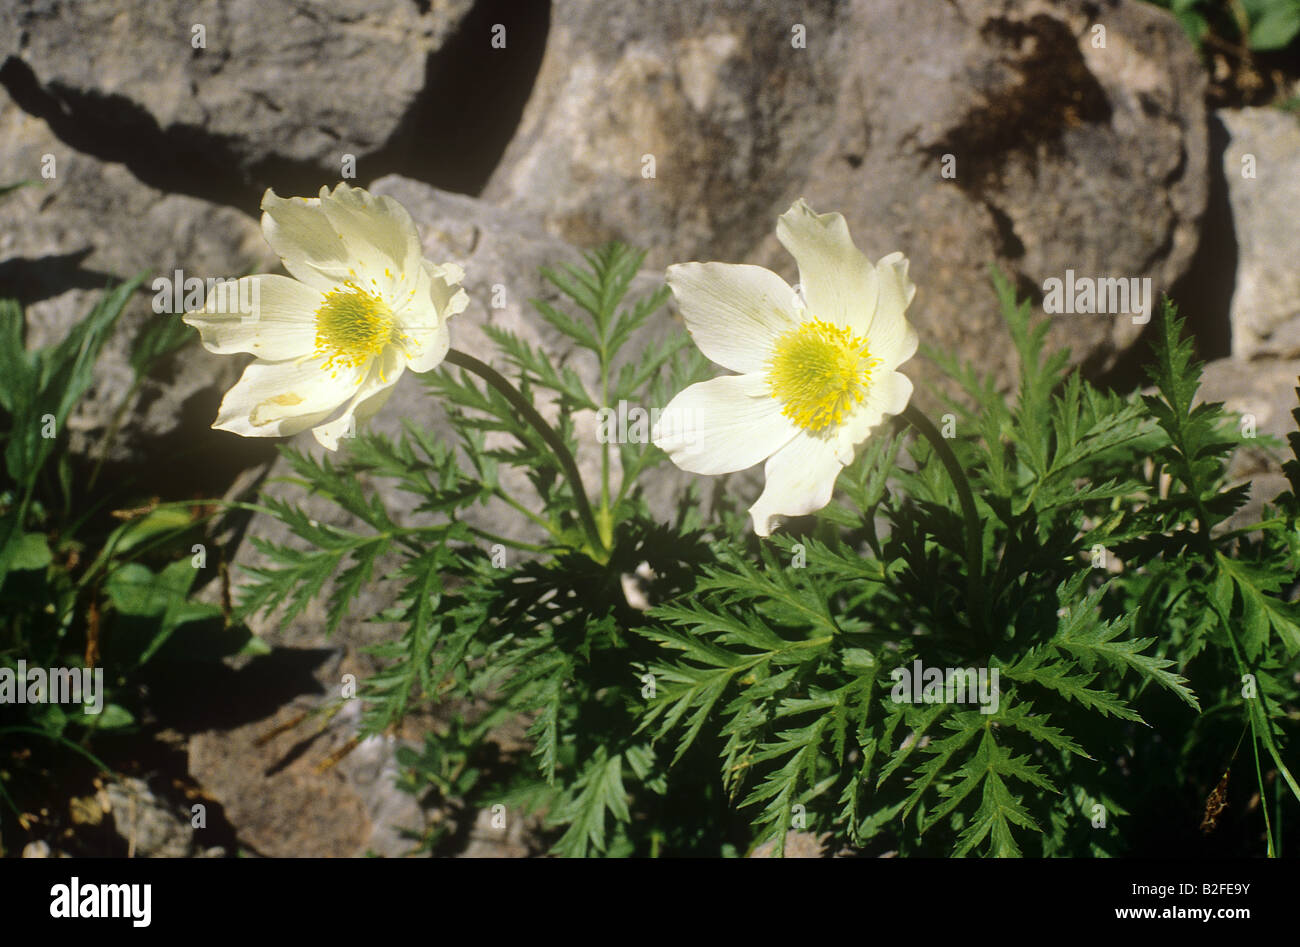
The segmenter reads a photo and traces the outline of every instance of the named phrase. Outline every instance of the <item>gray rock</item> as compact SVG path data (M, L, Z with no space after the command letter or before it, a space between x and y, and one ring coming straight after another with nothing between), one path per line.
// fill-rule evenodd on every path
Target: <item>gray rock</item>
M1223 156L1223 167L1238 245L1237 280L1230 307L1232 354L1239 358L1274 357L1288 359L1300 358L1300 267L1297 263L1300 252L1300 120L1276 108L1235 109L1217 112L1231 137Z
M535 840L542 821L536 817L509 810L503 806L476 810L467 846L457 857L472 858L522 858L540 854L542 850Z
M1204 76L1193 50L1173 18L1143 2L969 0L925 4L899 0L757 5L739 0L609 4L594 0L556 0L546 55L518 134L491 180L484 197L541 215L550 231L580 245L613 236L652 247L650 266L695 259L767 264L793 282L796 268L772 236L776 217L801 195L818 211L842 211L859 246L873 258L904 250L919 288L913 316L925 342L976 360L1006 381L1013 360L985 269L995 261L1030 289L1071 269L1081 276L1152 278L1155 298L1183 273L1194 251L1207 193ZM1061 315L1054 318L1052 345L1070 344L1077 359L1103 368L1142 331L1127 315ZM1093 25L1105 26L1105 48L1093 48ZM945 154L955 160L955 177L943 177ZM655 177L643 177L647 155L653 157ZM794 48L802 26L807 48Z
M570 340L543 320L531 304L536 298L571 312L574 305L539 274L542 267L556 269L565 264L586 266L578 249L546 233L534 218L480 200L451 194L406 178L391 175L374 183L373 192L393 197L407 207L422 232L426 259L459 263L466 272L464 286L471 300L468 308L451 321L452 346L479 357L513 379L515 372L502 361L483 327L490 325L510 332L551 355L556 362L572 366L591 392L599 392L596 356L576 348ZM573 417L578 441L577 463L590 495L599 490L600 458L595 413L583 410ZM400 417L429 417L430 400L413 378L394 397L376 422L380 430L397 431ZM649 319L616 361L616 366L639 357L645 348L684 328L667 304ZM646 485L651 506L666 516L682 480L666 472ZM629 305L662 285L662 274L648 271L635 278L625 304ZM511 512L503 522L498 517L480 524L496 532L498 526L515 535L532 526ZM553 426L559 422L559 405L552 399L537 403L538 410ZM531 488L523 476L505 473L507 486L527 496ZM617 452L613 452L613 478L619 475ZM508 443L504 436L495 443Z
M235 186L286 162L304 164L339 178L345 153L363 162L389 142L425 89L427 64L472 9L475 0L336 0L330 3L303 3L292 0L200 0L195 4L152 0L80 0L76 5L49 0L2 0L8 54L14 58L10 81L31 88L32 95L78 121L70 134L86 138L89 148L116 149L147 165L160 176L176 178L177 188ZM134 150L143 144L166 144L169 152L154 163Z
M1258 434L1283 438L1295 428L1291 413L1297 405L1296 387L1300 384L1300 359L1247 361L1235 357L1210 361L1205 367L1200 395L1206 401L1222 401L1228 410L1251 416Z
M345 726L334 726L332 720L311 717L296 727L288 726L312 707L304 703L287 705L269 718L226 730L203 731L191 737L188 747L189 771L209 795L219 801L242 843L267 857L349 857L363 855L374 830L361 794L337 768L318 771L323 755L342 748L349 735ZM310 738L310 753L294 754L296 744Z
M339 764L340 769L356 789L366 810L372 829L366 850L387 857L399 857L408 853L415 847L412 836L417 838L427 819L415 796L398 789L395 782L400 772L396 759L396 750L404 743L393 736L374 736L363 740ZM354 713L359 720L359 701L351 701L348 709L355 707ZM412 740L404 744L419 749Z
M115 831L125 842L131 857L155 857L172 858L223 854L224 850L204 851L201 837L192 825L192 813L157 796L145 781L134 777L122 776L108 782L103 789L106 807L112 814Z
M177 268L187 277L232 277L276 265L253 217L188 195L165 193L143 184L123 166L74 151L56 137L45 122L22 111L0 89L0 166L8 184L22 179L37 182L6 196L0 206L6 224L0 228L0 293L15 296L27 306L27 345L32 348L55 343L90 312L105 288L144 271L173 280ZM216 364L195 344L179 353L170 372L148 382L129 407L130 418L114 444L110 459L138 456L141 442L175 433L185 417L184 404L196 394L235 379L234 366ZM155 313L150 281L130 303L95 369L95 386L69 421L75 453L95 451L133 377L129 359L133 338L153 320L179 318L171 312ZM53 178L41 175L52 158Z
M1251 424L1258 436L1269 435L1281 439L1283 446L1278 450L1248 447L1238 451L1229 467L1229 475L1233 483L1251 483L1250 501L1227 523L1227 528L1240 528L1257 520L1265 503L1270 503L1282 492L1290 488L1279 461L1290 456L1285 437L1296 428L1291 413L1297 405L1296 387L1300 385L1300 359L1247 361L1235 357L1210 361L1205 367L1200 396L1204 401L1222 401L1226 409L1242 415L1242 424Z

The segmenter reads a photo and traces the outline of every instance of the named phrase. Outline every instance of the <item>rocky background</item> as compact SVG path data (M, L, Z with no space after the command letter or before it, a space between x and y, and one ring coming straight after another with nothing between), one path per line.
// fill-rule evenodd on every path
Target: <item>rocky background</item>
M529 298L550 295L536 272L613 237L647 249L647 287L668 263L693 259L761 263L795 282L795 266L773 238L774 219L801 195L820 211L842 211L859 246L874 258L902 249L919 289L911 315L924 341L1012 383L1015 366L986 272L994 262L1040 303L1046 278L1079 275L1147 278L1179 302L1209 363L1205 395L1254 416L1260 433L1286 434L1300 362L1300 120L1274 103L1299 94L1294 65L1269 74L1209 68L1171 16L1138 0L810 0L796 4L755 0L196 0L0 0L0 184L37 179L0 205L0 292L25 304L29 346L58 340L106 284L140 273L226 278L278 267L257 226L262 191L308 196L344 177L404 202L421 228L429 258L464 265L471 305L454 326L455 345L473 350L489 320L566 355L530 315ZM289 624L260 623L270 656L229 663L215 679L151 683L159 725L125 777L74 803L73 822L98 827L135 855L403 855L432 823L446 822L459 854L529 855L536 848L526 819L493 829L490 812L427 810L392 786L394 748L439 720L411 721L410 732L367 741L323 768L353 742L354 717L310 715L337 694L342 674L363 672L382 627L348 623L330 638L311 613ZM245 494L281 471L271 444L208 429L221 396L243 366L188 344L140 392L105 469L162 500ZM1054 315L1050 337L1095 379L1128 389L1142 383L1143 328L1124 315ZM100 369L98 392L107 395L128 384L131 335L156 314L141 291ZM88 452L110 420L111 397L91 397L71 424L76 448ZM434 412L411 377L374 424L393 433L400 417ZM1281 484L1275 461L1251 451L1238 470L1270 498ZM221 539L234 568L251 560L243 534L276 535L274 525L256 521ZM209 830L190 829L191 800L210 805ZM503 758L524 749L519 730L498 737ZM669 308L652 332L681 330ZM505 286L505 309L487 307L495 286ZM938 382L933 365L917 364L921 384ZM26 854L57 854L43 842Z

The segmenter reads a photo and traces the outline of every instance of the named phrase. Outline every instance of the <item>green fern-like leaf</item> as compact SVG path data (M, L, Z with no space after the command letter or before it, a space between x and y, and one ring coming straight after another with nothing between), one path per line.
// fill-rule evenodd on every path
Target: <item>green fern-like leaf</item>
M597 749L561 802L553 818L554 823L567 824L567 829L552 849L556 854L567 857L585 857L591 849L603 853L606 849L607 821L611 816L619 822L627 822L631 817L623 781L623 755L618 753L611 754L602 746Z

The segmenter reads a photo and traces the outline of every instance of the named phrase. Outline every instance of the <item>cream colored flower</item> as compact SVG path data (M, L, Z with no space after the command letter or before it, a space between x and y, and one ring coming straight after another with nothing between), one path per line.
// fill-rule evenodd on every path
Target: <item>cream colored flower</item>
M246 436L286 436L311 428L318 442L329 449L382 407L405 368L420 373L438 366L449 349L448 317L465 310L469 298L459 286L464 271L454 264L436 265L424 259L416 227L407 211L393 199L340 183L332 193L324 186L319 197L282 199L268 189L261 202L263 235L292 277L258 274L210 291L203 310L187 313L185 321L199 329L204 347L218 355L245 352L258 356L224 398L213 427Z
M750 509L756 534L769 536L775 517L805 515L828 504L839 471L853 460L855 449L885 417L904 411L914 387L896 368L915 354L919 339L904 314L915 293L903 254L892 253L874 265L855 247L841 214L817 215L800 199L778 221L776 235L798 264L801 285L798 293L776 274L759 266L718 263L686 263L668 267L667 280L695 343L707 358L736 373L692 385L673 398L661 415L652 439L684 470L711 475L743 470L765 459L766 488Z

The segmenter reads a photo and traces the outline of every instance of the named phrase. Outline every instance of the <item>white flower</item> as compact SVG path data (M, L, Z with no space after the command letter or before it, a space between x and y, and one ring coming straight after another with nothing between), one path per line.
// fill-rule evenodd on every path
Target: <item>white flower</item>
M258 356L224 398L213 427L246 436L286 436L311 428L318 442L330 450L382 407L405 368L424 373L440 364L450 347L447 318L466 309L468 297L459 286L464 271L454 264L436 265L424 259L416 227L407 211L393 199L340 183L332 193L324 186L318 198L280 199L269 189L262 199L262 233L291 276L254 275L210 291L203 310L186 313L185 321L199 329L204 347L218 355L245 352ZM251 314L231 301L254 301Z
M827 505L840 470L852 461L856 448L887 416L903 412L912 394L912 381L894 369L915 354L919 339L904 315L916 292L902 253L892 253L874 265L855 247L841 214L817 215L800 199L779 220L775 234L799 265L800 293L764 267L718 263L689 263L669 266L666 278L696 345L712 362L737 373L690 386L672 399L661 415L652 439L683 470L712 475L738 471L765 459L766 488L750 509L756 534L769 536L775 517L805 515Z

